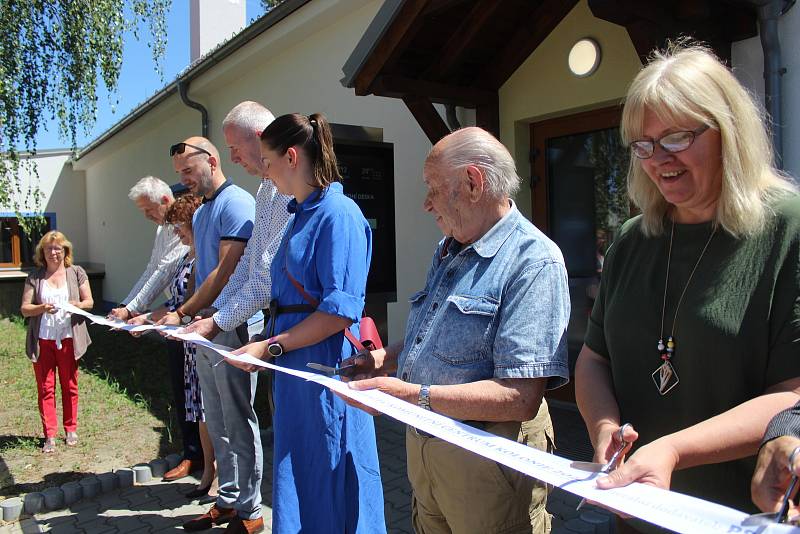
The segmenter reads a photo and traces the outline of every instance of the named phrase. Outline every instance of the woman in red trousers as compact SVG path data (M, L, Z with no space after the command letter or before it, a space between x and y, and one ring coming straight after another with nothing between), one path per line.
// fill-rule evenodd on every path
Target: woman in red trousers
M70 314L61 307L65 302L89 311L94 305L88 278L83 268L73 265L72 245L62 232L50 231L43 236L36 247L34 260L39 269L29 275L25 283L22 298L21 312L24 317L29 318L26 345L26 353L33 363L38 393L38 403L45 439L42 451L49 454L55 451L57 428L55 393L55 376L57 370L62 392L63 423L68 447L78 444L77 425L78 401L78 360L84 353L91 342L84 317Z

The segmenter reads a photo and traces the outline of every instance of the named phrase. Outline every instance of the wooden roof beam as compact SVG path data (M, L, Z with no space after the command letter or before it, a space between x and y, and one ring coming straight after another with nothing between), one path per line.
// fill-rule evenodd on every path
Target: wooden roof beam
M418 96L407 96L402 99L432 144L434 144L451 132L442 118L436 110L430 100L424 97Z
M405 0L398 13L361 68L355 80L355 94L362 96L370 94L370 87L383 68L399 55L413 38L421 26L418 22L418 17L427 6L430 0Z
M502 3L496 0L477 0L447 41L436 61L431 64L421 78L434 79L442 80L447 78L457 64L463 53L472 43L476 36L484 29L484 25Z
M451 8L456 5L463 3L466 0L430 0L428 4L423 13L424 16L435 15L441 12Z
M529 24L521 24L518 30L509 38L505 47L497 56L499 60L491 65L481 74L476 77L476 85L487 88L498 89L534 51L579 1L577 0L543 0L525 20L535 22L532 28Z
M495 93L495 97L492 101L483 103L477 106L476 111L476 124L490 133L499 139L500 135L499 101L499 96Z
M453 104L466 107L475 107L483 103L491 102L497 98L497 91L488 91L482 89L450 85L434 82L390 75L385 75L377 78L373 84L372 93L376 95L395 98L414 97L423 97L434 102L448 104Z

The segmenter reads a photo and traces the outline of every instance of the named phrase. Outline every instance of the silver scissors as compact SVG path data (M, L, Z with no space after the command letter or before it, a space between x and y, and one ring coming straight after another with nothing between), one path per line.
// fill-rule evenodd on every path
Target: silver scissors
M611 457L608 462L604 464L595 462L589 462L575 461L570 464L570 467L581 470L598 473L608 473L615 469L622 453L629 444L623 438L625 430L631 426L628 422L620 427L616 433L619 439L620 444ZM585 498L581 500L576 509L578 510L585 504L586 500Z
M789 485L783 497L782 504L778 512L769 512L754 514L749 516L742 521L741 526L749 526L766 525L772 523L795 523L800 517L799 515L789 520L788 516L789 504L790 499L798 484L798 476L793 474ZM788 467L789 471L793 473L793 465L798 454L800 454L800 446L794 449L789 458Z
M313 362L306 363L307 367L321 372L329 377L340 375L342 371L355 367L355 364L347 365L343 367L333 367Z

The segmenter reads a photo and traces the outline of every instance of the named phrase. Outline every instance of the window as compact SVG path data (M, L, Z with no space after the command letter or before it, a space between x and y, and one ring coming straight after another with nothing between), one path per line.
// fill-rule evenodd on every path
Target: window
M0 217L0 268L17 268L34 266L33 258L36 246L44 233L54 228L54 214L44 214L44 225L36 231L29 237L21 227L16 216L4 214Z

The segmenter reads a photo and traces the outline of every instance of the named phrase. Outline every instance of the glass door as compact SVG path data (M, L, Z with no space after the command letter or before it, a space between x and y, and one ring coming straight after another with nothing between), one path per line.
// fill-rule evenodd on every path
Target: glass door
M570 373L574 373L574 364L583 342L588 317L597 294L605 253L621 226L632 214L626 188L628 154L619 137L620 108L614 107L531 124L532 167L534 176L532 203L534 223L554 240L562 250L568 272L572 312L568 329Z

